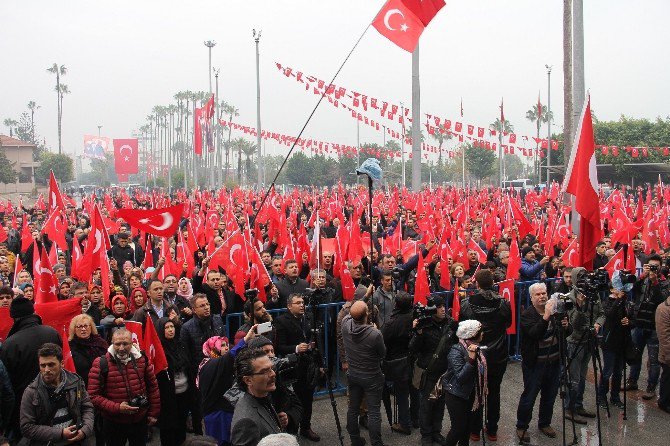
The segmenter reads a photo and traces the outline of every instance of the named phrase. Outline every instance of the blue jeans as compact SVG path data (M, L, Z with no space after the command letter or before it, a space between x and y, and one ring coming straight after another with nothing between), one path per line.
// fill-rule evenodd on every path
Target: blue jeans
M607 399L607 393L610 392L610 401L615 402L621 401L620 397L623 363L624 359L623 354L623 349L602 349L603 359L603 367L598 386L598 399L604 401Z
M585 389L585 380L591 358L591 348L587 341L580 344L567 342L567 357L570 362L569 366L570 378L570 388L566 395L564 402L564 407L568 410L575 410L583 408L583 397Z
M648 369L648 375L647 388L654 391L659 381L660 373L660 366L658 360L659 341L655 330L638 328L634 328L631 333L632 337L632 342L642 353L645 346L647 347L648 361L647 365ZM641 360L640 363L630 366L629 381L635 383L638 381L641 369Z
M361 403L364 397L366 398L368 413L368 429L372 446L382 446L381 433L381 401L383 389L385 382L383 374L372 378L361 378L348 375L349 406L347 412L347 429L353 445L362 444L358 419Z
M550 426L553 414L553 408L559 390L560 364L558 360L550 362L539 362L532 367L528 366L522 362L522 369L524 388L518 404L516 427L520 429L528 429L532 416L533 410L538 394L540 394L540 399L538 427L541 428Z

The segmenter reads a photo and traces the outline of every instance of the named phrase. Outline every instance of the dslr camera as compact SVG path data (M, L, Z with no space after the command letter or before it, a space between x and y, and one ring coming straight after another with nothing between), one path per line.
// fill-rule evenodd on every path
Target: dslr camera
M414 330L419 330L429 323L432 318L437 312L437 307L434 298L429 297L425 306L418 303L414 305L413 312L413 319L419 320Z
M130 399L129 403L128 403L130 406L142 408L148 408L149 406L149 401L146 395L137 395Z
M556 301L556 305L553 313L558 319L562 319L566 316L568 312L574 308L574 303L571 298L570 294L555 293L549 298Z

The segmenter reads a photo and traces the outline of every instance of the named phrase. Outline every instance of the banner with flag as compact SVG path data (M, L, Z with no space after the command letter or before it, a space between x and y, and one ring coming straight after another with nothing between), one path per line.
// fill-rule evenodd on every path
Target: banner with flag
M139 170L138 161L138 141L135 137L128 139L113 139L114 150L115 172L118 174L124 175L133 174L137 174Z

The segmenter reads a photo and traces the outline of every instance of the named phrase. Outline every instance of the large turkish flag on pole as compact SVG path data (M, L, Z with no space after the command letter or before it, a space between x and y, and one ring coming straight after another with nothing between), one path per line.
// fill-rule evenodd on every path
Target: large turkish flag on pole
M138 139L114 139L113 142L114 147L115 169L117 174L138 174Z
M586 102L575 137L573 149L563 185L564 191L575 196L575 209L580 216L579 251L578 264L573 266L582 266L591 271L595 254L595 247L602 235L600 217L597 174L594 137L589 97Z
M417 15L400 0L389 0L382 8L371 24L381 34L403 49L409 52L413 52L425 27L425 26Z
M151 234L163 237L170 237L174 235L181 221L184 205L183 203L171 207L147 210L127 208L122 208L117 211L117 216L124 219L130 226Z

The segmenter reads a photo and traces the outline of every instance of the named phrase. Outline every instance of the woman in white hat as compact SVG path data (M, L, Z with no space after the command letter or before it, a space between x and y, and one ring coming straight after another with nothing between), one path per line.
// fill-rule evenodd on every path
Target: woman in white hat
M452 426L446 438L446 444L452 446L468 446L470 429L474 411L479 407L480 402L478 395L482 395L482 404L486 389L486 362L483 354L479 353L479 344L484 336L481 323L475 320L460 321L457 331L459 342L453 345L448 356L448 368L443 380L443 387L446 392L445 399Z

